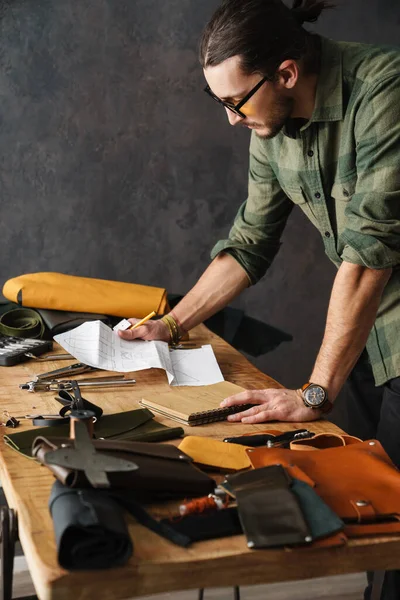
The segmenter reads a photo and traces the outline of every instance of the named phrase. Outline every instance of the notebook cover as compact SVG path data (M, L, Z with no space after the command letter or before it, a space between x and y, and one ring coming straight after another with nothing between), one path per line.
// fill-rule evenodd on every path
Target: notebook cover
M188 386L172 389L167 392L159 393L152 393L141 399L140 404L156 412L186 425L196 425L223 420L234 411L245 410L246 406L223 408L220 407L220 402L227 397L244 391L244 388L230 382L224 381L219 383L205 386Z

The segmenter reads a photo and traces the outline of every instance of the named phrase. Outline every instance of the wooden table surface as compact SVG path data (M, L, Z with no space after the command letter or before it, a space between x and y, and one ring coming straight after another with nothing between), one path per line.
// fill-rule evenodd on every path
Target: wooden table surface
M196 543L187 549L178 547L138 524L128 515L129 529L134 545L134 554L124 567L101 571L67 572L58 565L51 517L48 510L48 501L53 478L48 470L6 446L2 440L0 458L0 478L9 504L18 514L20 539L37 593L40 600L114 600L182 589L255 584L299 579L360 571L368 569L400 568L400 537L370 538L349 542L347 547L330 549L249 550L243 535ZM0 368L0 408L15 415L59 412L59 406L51 392L33 394L18 388L19 384L31 379L34 374L71 364L67 361L37 362L32 360L17 366ZM198 326L191 334L191 338L199 342L212 344L225 379L247 388L279 387L278 383L259 371L238 352L203 326ZM102 407L105 414L135 409L144 392L167 390L168 386L164 371L151 369L134 373L137 384L130 388L101 391L85 391L84 396ZM228 435L238 435L267 428L265 425L246 425L222 422L187 429L187 433L222 439ZM308 425L313 432L341 432L338 428L326 421L318 421ZM300 428L305 424L279 424L272 427L284 430ZM174 421L156 416L158 420L170 426L177 425ZM155 510L156 517L162 515Z

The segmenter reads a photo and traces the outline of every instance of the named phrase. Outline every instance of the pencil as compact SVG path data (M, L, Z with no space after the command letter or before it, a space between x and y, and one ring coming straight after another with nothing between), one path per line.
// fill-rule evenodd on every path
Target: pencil
M136 323L131 325L127 330L131 330L136 328L140 326L149 320L154 316L156 315L156 311L153 311Z

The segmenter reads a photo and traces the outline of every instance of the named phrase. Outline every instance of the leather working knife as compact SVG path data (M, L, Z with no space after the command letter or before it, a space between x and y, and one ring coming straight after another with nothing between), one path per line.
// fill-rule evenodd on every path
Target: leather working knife
M298 439L304 439L313 437L315 434L306 429L297 429L299 430L288 431L276 436L271 434L259 434L225 438L223 442L233 443L252 447L267 446L275 446L288 444L292 441Z

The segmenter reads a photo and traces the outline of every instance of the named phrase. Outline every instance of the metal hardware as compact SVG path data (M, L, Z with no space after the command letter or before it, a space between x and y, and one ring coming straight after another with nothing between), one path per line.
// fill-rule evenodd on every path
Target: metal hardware
M75 358L70 354L55 354L43 356L37 356L30 352L25 352L24 355L29 358L33 359L39 362L42 362L54 360L71 360Z
M20 389L24 389L29 392L48 391L56 391L65 390L69 391L74 390L73 380L59 380L55 379L48 381L30 381L19 385ZM130 385L136 383L136 379L126 379L122 376L112 376L105 378L89 378L81 380L77 382L79 388L82 387L109 387Z
M67 376L71 374L77 374L99 370L99 369L90 366L83 363L75 363L66 367L35 375L35 381L50 379L52 380L57 379L58 376Z
M97 452L93 444L88 431L84 423L80 420L76 420L74 429L75 439L70 441L72 445L68 448L57 449L53 451L46 452L44 459L46 464L50 464L57 465L73 469L83 470L88 480L94 488L107 488L111 486L107 476L107 472L129 472L138 469L137 464L124 459L118 458Z
M198 344L194 342L185 342L187 343L182 342L184 343L179 343L175 345L170 345L169 348L170 351L176 350L195 349L200 348L202 347Z
M360 507L364 507L369 505L370 503L368 501L360 500L355 502L356 506Z

